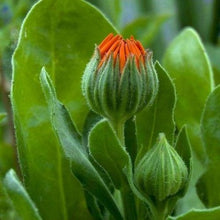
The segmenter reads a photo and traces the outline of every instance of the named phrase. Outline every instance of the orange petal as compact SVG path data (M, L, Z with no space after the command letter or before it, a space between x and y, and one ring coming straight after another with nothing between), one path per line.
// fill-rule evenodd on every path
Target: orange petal
M120 44L115 50L113 56L114 61L116 61L117 56L119 52L120 46ZM121 45L121 42L120 43Z
M99 48L100 49L105 43L106 45L106 41L107 42L114 37L113 33L111 33L100 43Z
M107 52L106 55L109 56L110 54L111 53L115 51L115 49L117 49L118 48L121 41L122 40L116 40L118 41L114 42Z
M129 49L131 53L135 56L136 64L138 67L139 69L139 57L141 53L140 52L135 46L134 42L132 42L129 40L127 40L128 46Z
M141 41L136 41L136 45L139 49L141 51L142 55L146 55L146 52L144 48L140 42Z
M106 42L100 49L101 58L106 52L107 52L112 45L113 44L118 40L122 38L121 37L120 35L117 35L111 39L109 40L111 41Z
M130 41L131 39L133 42L134 38L132 34L130 37Z
M125 53L127 60L130 55L130 52L128 48L127 41L125 44Z
M132 44L134 44L129 40L127 38L126 43L127 41L128 48L130 52L131 53L135 55L136 53L136 52Z
M126 62L125 51L125 46L123 40L120 47L119 56L120 65L120 69L121 73L124 67Z

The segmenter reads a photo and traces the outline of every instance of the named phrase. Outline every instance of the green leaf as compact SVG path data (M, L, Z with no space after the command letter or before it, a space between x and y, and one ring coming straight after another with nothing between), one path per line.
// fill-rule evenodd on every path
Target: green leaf
M188 136L187 131L185 125L180 131L178 135L177 140L175 145L175 149L181 157L183 160L186 166L187 166L189 178L188 181L189 181L184 188L183 193L182 191L182 196L185 195L186 192L188 188L189 183L191 179L192 165L192 156L191 147Z
M184 162L187 167L189 174L190 174L192 167L192 158L191 154L192 154L191 150L191 146L189 140L187 130L185 125L180 131L178 135L177 140L175 145L175 149L181 157L182 158Z
M70 159L73 174L76 176L86 190L87 190L97 198L111 213L116 219L123 219L118 209L110 192L97 171L89 160L87 152L84 149L81 143L80 137L73 123L69 114L64 105L59 102L56 96L56 93L48 74L43 68L40 76L42 88L44 92L47 101L53 127L54 131L56 134L59 140L66 157Z
M100 0L87 0L99 8L113 23L115 25L113 26L120 27L121 16L122 8L122 1L120 0L104 0L106 1Z
M2 178L0 178L0 219L3 220L20 220L20 219L17 214L17 213L14 208L12 203L7 194L4 186L3 185Z
M89 148L93 156L102 167L107 171L111 178L116 188L120 189L122 194L125 198L124 199L129 203L130 201L129 207L134 207L134 194L136 196L147 204L150 205L148 200L144 197L143 197L134 184L133 177L133 172L131 159L125 149L121 144L115 133L110 125L107 120L103 120L96 124L96 125L91 131L89 137ZM136 214L133 209L129 215L134 215L129 217L132 219L136 219ZM126 210L125 215L126 217ZM126 190L126 192L123 191Z
M211 67L203 46L199 37L195 31L191 28L187 28L176 37L170 45L167 50L164 57L164 65L173 80L174 80L178 99L175 112L175 118L178 128L182 127L185 124L187 124L190 139L192 144L192 148L200 159L204 156L204 153L201 142L199 125L202 111L207 97L211 91L213 87L213 79Z
M130 23L126 25L123 29L121 34L126 38L128 38L132 35L136 36L134 37L141 41L144 46L149 47L149 45L154 39L154 38L159 31L162 25L170 16L169 14L160 14L158 15L153 15L142 17L140 17L136 19Z
M108 172L112 179L112 180L116 187L123 189L126 188L130 192L127 192L127 196L133 197L132 192L136 196L142 201L153 209L154 208L149 198L144 197L138 190L134 184L132 163L131 159L125 149L121 145L116 135L113 130L109 124L106 120L101 120L103 121L98 122L95 127L91 131L89 137L89 146L91 153L100 165ZM127 183L125 180L124 176L127 178ZM123 182L123 186L121 185Z
M176 217L170 217L167 219L172 220L193 220L197 219L202 220L216 220L220 218L220 207L215 207L217 208L207 209L193 209L188 212Z
M135 117L134 117L130 119L125 123L124 133L125 139L125 144L126 150L129 154L132 162L132 164L134 164L137 154L137 150L138 148L137 143L136 128L136 124Z
M91 152L91 153L95 159L109 174L116 188L120 188L122 186L125 179L125 175L122 171L125 166L127 166L128 162L128 155L124 149L122 147L114 132L107 121L103 120L96 124L96 125L92 130L90 133L89 140L89 148Z
M99 43L109 32L115 32L115 30L100 12L86 2L78 0L44 0L39 2L31 9L22 26L18 46L13 57L13 77L12 100L20 162L22 169L25 184L31 197L38 207L44 219L62 220L69 219L92 219L86 207L83 190L78 181L72 174L69 168L69 162L63 155L60 149L60 145L57 138L54 134L49 119L49 115L47 107L39 81L39 72L44 65L51 74L59 98L67 107L78 128L81 130L88 109L81 92L81 77L87 62L92 55L95 43Z
M89 111L88 115L87 116L83 127L82 136L82 142L85 148L88 150L88 143L89 133L93 127L94 127L96 123L102 119L102 116L101 116L97 114L92 111Z
M32 201L30 197L23 186L22 185L17 176L13 170L10 170L6 175L3 183L8 194L13 203L13 205L18 214L21 218L23 220L41 220L41 218L37 209L35 205Z
M211 163L219 163L220 145L220 116L220 110L219 112L220 106L220 85L213 90L213 91L208 98L202 117L201 124L201 130L203 141L205 145L206 152L208 156Z
M212 66L214 74L214 77L216 85L220 84L220 64L219 60L220 54L220 47L218 46L216 46L209 44L207 46L206 44L206 49L210 59Z
M203 107L204 107L207 97L213 88L213 78L211 66L201 41L196 32L192 28L188 28L183 31L175 38L166 51L164 59L164 64L170 75L173 79L175 83L178 98L177 101L175 113L175 119L178 128L179 128L186 124L193 152L192 156L193 160L192 181L189 187L188 192L184 198L179 202L180 204L178 213L182 213L192 208L204 208L196 193L195 185L198 179L204 171L204 161L207 157L204 152L204 148L201 141L200 122Z
M201 125L201 131L203 140L207 154L209 159L206 171L203 175L199 180L197 184L197 191L200 198L207 207L214 207L220 205L220 190L219 186L220 174L219 170L220 164L219 158L220 152L220 86L218 86L210 95L208 99L202 116Z
M182 158L186 165L188 169L189 175L189 183L186 185L181 193L184 197L178 200L177 203L175 211L176 214L181 214L189 210L193 207L200 208L204 208L204 207L197 194L195 186L195 182L196 182L199 175L197 173L201 174L200 166L201 166L195 158L195 156L193 161L193 155L191 149L191 145L188 136L187 127L183 126L178 135L175 147L177 151Z
M94 197L95 196L91 195L88 191L85 191L85 196L87 204L87 206L90 212L95 220L101 220L103 219L102 216L99 205L97 201Z
M159 90L156 98L152 106L145 109L137 115L136 121L137 129L137 138L138 142L139 150L136 163L143 157L143 156L153 145L156 141L158 134L162 132L166 134L168 142L172 145L174 140L174 131L175 127L174 118L174 110L176 99L175 93L175 89L172 81L166 71L162 68L158 62L157 62L155 66L158 75L159 83Z

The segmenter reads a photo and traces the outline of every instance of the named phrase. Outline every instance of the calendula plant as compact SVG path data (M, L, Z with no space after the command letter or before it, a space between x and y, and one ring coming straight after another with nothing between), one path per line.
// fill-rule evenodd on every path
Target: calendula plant
M23 220L82 220L86 219L109 220L154 220L177 219L181 220L202 219L216 220L220 218L220 209L219 174L218 170L220 138L220 86L215 87L211 65L202 43L197 33L192 28L186 28L173 40L167 49L160 64L153 56L153 51L146 48L143 36L143 43L135 38L139 30L129 25L119 33L103 14L93 6L81 0L42 0L35 4L23 22L17 47L12 58L13 74L11 97L16 134L17 145L21 175L12 170L8 171L3 179L0 194L9 198L15 215L9 218Z

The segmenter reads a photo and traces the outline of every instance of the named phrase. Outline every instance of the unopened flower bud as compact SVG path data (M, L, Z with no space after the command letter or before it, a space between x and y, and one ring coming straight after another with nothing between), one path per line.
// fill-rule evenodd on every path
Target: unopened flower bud
M188 173L187 168L182 159L175 150L172 146L170 146L166 139L164 134L160 133L159 137L157 142L152 149L151 148L142 159L138 165L135 171L135 178L136 184L140 191L144 194L151 197L155 201L162 201L171 196L175 195L182 190L188 180Z
M109 34L98 47L96 47L94 54L87 66L83 75L82 86L83 93L91 109L95 112L107 118L111 121L118 122L124 122L146 106L148 103L152 102L156 94L158 86L158 81L155 69L154 68L152 60L152 53L148 51L145 51L143 47L139 41L137 41L132 37L129 39L124 39L119 35L114 36L113 34Z

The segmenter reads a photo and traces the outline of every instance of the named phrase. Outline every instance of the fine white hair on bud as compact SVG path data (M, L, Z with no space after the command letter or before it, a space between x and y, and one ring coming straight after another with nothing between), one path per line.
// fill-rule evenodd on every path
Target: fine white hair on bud
M156 95L158 88L158 81L156 71L155 71L152 59L152 53L145 50L139 41L137 41L132 37L129 39L124 39L119 35L114 36L113 34L109 34L98 47L95 48L95 51L93 56L85 69L82 81L82 87L83 93L90 108L95 112L110 120L117 123L124 122L153 101Z

